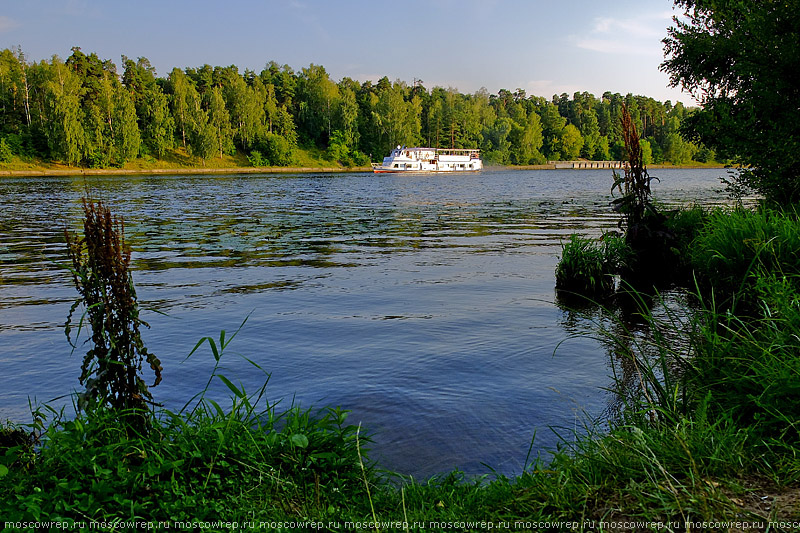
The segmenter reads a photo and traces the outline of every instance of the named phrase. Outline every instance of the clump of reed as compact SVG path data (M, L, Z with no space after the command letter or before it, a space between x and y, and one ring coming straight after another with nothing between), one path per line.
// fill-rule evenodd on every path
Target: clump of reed
M670 519L686 520L702 516L736 516L765 521L767 517L741 505L744 479L769 491L769 486L795 486L800 480L800 283L800 229L795 211L728 209L709 211L697 207L664 213L664 224L673 237L671 250L682 273L680 280L693 306L664 306L656 318L653 305L660 298L627 289L639 306L633 311L615 306L604 313L606 324L600 330L615 370L615 385L611 388L622 404L604 431L588 431L589 438L568 435L550 463L535 465L532 471L518 480L513 505L521 512L568 516L564 509L583 510L588 517ZM774 513L794 518L796 511L775 508Z
M556 273L556 289L562 293L568 293L591 297L597 297L611 293L615 288L615 276L630 257L630 249L621 236L611 233L607 233L598 241L582 237L573 233L568 241L562 245L562 256L557 266Z
M708 220L693 242L689 252L692 266L705 285L713 287L718 293L745 298L759 293L755 289L757 280L766 275L786 276L789 280L797 280L800 275L800 222L795 211L780 211L766 207L754 209L737 208L732 210L719 209L709 214Z
M621 215L619 226L624 233L624 239L611 239L601 245L575 235L562 248L562 257L556 269L556 288L592 298L612 292L615 286L614 277L619 276L628 284L637 287L659 285L670 282L678 269L679 262L676 248L679 244L666 216L660 213L652 199L650 184L654 178L649 175L644 162L637 129L627 108L622 106L621 125L627 158L622 175L614 172L611 193L619 192L620 196L612 201L612 208Z

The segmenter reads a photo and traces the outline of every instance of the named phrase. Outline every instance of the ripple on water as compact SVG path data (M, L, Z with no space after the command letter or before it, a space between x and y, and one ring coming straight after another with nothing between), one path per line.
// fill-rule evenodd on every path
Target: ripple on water
M185 358L200 338L225 330L230 334L249 317L224 359L226 375L253 391L267 378L240 355L251 359L269 372L268 399L311 406L336 405L352 410L350 421L362 424L374 434L373 453L383 466L420 477L459 467L467 473L486 472L482 462L509 476L520 472L535 432L534 455L558 442L550 427L578 430L586 417L600 416L610 406L608 357L600 343L585 337L566 340L573 332L553 299L554 270L562 242L573 232L596 236L616 228L617 216L609 210L611 178L609 171L490 171L464 176L282 175L5 178L0 183L4 205L0 220L0 374L11 377L0 392L0 418L25 418L30 397L44 402L76 389L81 350L72 355L61 330L75 292L64 263L63 228L79 229L84 182L126 220L126 237L133 249L134 280L144 309L143 316L153 327L144 332L145 343L164 362L164 383L152 391L168 408L180 407L204 386L214 362L208 353ZM725 171L658 170L654 193L665 204L725 202L716 177ZM226 400L226 389L212 390L217 400Z

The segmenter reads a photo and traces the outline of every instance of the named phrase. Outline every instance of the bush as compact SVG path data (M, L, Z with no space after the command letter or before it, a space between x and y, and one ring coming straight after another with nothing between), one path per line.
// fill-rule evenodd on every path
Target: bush
M362 152L358 151L352 151L350 155L351 155L351 161L354 166L366 167L370 167L370 160L368 156Z
M1 138L0 141L0 162L10 162L14 155L11 147L5 138Z
M263 167L270 166L269 161L263 157L261 152L257 150L253 150L247 158L250 163L253 167Z
M280 135L271 133L267 133L258 143L258 149L264 156L264 161L269 161L272 165L279 166L288 166L294 163L294 149L290 142L284 137Z

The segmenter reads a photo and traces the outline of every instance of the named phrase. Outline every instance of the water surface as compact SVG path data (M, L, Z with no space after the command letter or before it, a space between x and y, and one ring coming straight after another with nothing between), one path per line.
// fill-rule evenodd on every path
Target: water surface
M595 236L616 228L617 217L609 208L612 178L609 170L543 171L491 171L462 175L375 176L371 174L3 178L0 184L0 354L0 419L25 420L29 415L28 401L46 402L76 390L83 349L71 355L62 327L76 293L65 266L64 229L79 230L82 213L79 199L87 188L125 219L127 239L133 249L134 282L151 329L143 331L145 343L164 363L164 382L151 392L167 407L177 409L205 385L214 362L209 352L185 358L200 338L233 331L250 316L224 358L226 375L254 392L266 379L240 356L248 357L271 373L266 396L285 405L338 406L351 410L350 423L360 423L375 435L372 456L387 468L420 477L457 468L474 475L492 469L508 475L521 473L534 432L533 455L558 443L552 427L570 430L604 414L612 403L609 354L596 339L572 336L592 330L555 304L554 272L562 242L572 232ZM725 202L718 178L725 170L653 170L655 198L668 204ZM228 390L221 386L212 393L222 401ZM53 401L54 406L70 403L68 397Z

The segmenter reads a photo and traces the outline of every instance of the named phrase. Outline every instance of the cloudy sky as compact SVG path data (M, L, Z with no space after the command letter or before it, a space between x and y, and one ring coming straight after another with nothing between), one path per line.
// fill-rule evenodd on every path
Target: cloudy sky
M668 87L668 77L658 69L663 59L662 43L675 13L671 0L408 0L397 1L365 0L0 0L0 48L21 46L30 61L49 59L54 53L66 59L74 45L121 65L120 56L147 57L162 77L174 67L221 66L235 65L259 72L270 59L298 70L312 63L324 66L332 79L377 80L384 76L409 83L420 78L426 87L452 87L467 94L484 87L489 91L524 89L528 95L545 96L586 91L599 96L605 91L640 94L664 101L695 103L687 94Z

